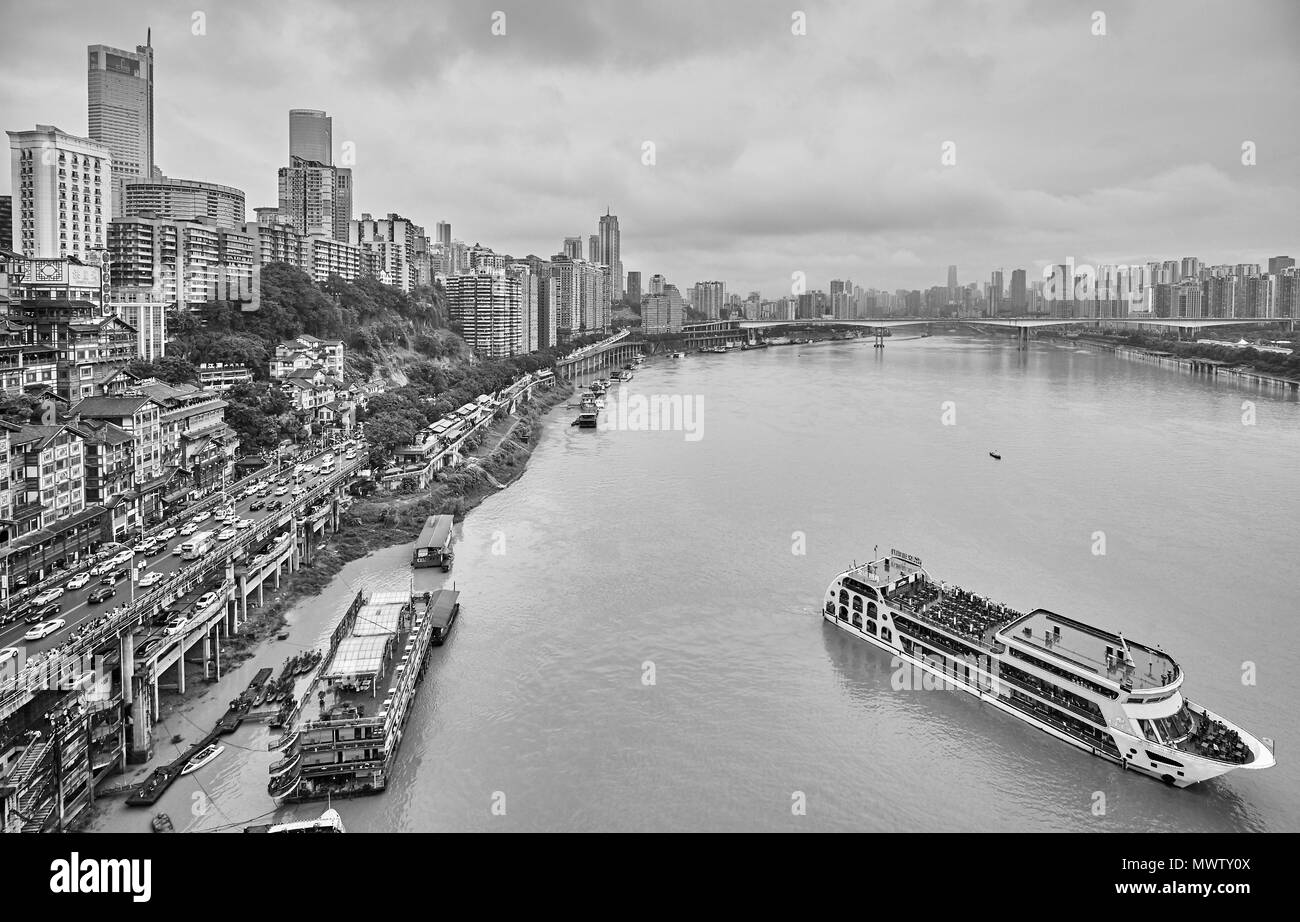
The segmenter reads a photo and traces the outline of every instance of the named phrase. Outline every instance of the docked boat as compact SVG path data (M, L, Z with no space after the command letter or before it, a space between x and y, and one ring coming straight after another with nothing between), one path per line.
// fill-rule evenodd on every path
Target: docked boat
M191 757L179 774L183 775L193 773L218 757L224 750L224 746L215 743L207 746Z
M1162 649L1042 608L1024 612L931 578L919 559L892 549L889 555L844 571L829 584L822 607L823 617L846 632L881 649L909 665L918 681L908 687L949 688L964 691L1063 741L1099 757L1180 788L1239 769L1264 769L1276 764L1271 746L1182 694L1184 672Z
M670 353L670 357L674 359L681 359L685 358L685 352L678 351Z
M416 594L409 591L366 592L359 592L332 636L329 652L306 701L287 732L281 760L271 766L268 792L275 798L293 802L382 792L386 786L403 736L403 730L428 661L428 652L435 643L448 609L453 619L459 596L453 589Z
M167 813L158 813L151 819L151 828L154 833L170 833L175 831L173 822Z
M579 413L573 424L581 428L597 428L598 424L598 411L593 408L583 408Z

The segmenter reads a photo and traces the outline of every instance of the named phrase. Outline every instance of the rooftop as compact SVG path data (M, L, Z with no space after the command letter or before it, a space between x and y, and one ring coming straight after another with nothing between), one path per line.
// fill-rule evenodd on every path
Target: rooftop
M1122 634L1109 632L1043 609L1038 609L1008 625L999 632L1002 637L1026 645L1121 685L1127 677L1134 689L1155 689L1169 685L1178 676L1178 667L1170 657L1162 651L1124 639ZM1126 665L1125 648L1132 665ZM1108 649L1111 655L1109 664L1106 657Z

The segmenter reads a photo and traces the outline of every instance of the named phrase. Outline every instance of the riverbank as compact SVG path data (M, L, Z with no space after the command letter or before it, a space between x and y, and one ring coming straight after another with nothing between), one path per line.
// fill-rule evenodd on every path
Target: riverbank
M1051 335L1043 338L1060 344L1103 351L1128 360L1153 364L1194 375L1264 388L1295 392L1300 391L1300 381L1260 371L1248 365L1240 365L1188 355L1179 355L1166 350L1089 338L1068 339Z
M340 528L317 549L311 562L283 579L280 588L268 594L261 608L249 605L249 616L238 632L222 641L220 652L221 672L224 678L260 652L286 628L286 614L299 602L322 592L346 564L376 550L414 540L429 514L450 512L459 522L488 496L508 487L524 473L529 458L541 440L541 418L572 395L573 385L561 381L540 395L515 415L498 420L485 430L479 446L458 469L440 474L429 490L356 500L341 518ZM168 717L186 710L220 682L208 679L199 663L187 663L185 692L168 691L159 703L160 729ZM132 766L122 781L138 780L154 767L150 765ZM155 743L164 744L170 737L164 733Z

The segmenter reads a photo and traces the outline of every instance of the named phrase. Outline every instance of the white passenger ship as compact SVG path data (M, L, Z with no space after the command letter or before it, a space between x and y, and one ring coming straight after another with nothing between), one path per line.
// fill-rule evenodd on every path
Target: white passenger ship
M883 649L930 675L938 686L961 689L1054 736L1101 757L1181 788L1240 768L1263 769L1276 764L1271 748L1239 727L1182 696L1183 670L1163 651L1041 608L1025 614L957 587L934 582L916 558L893 549L889 556L844 571L828 586L822 616L844 630Z

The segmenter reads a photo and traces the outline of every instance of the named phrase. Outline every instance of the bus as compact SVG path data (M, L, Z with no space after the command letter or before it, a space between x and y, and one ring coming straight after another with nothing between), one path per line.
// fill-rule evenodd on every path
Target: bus
M183 560L195 560L202 556L210 550L214 543L214 533L210 531L202 531L196 533L181 545L180 552Z

